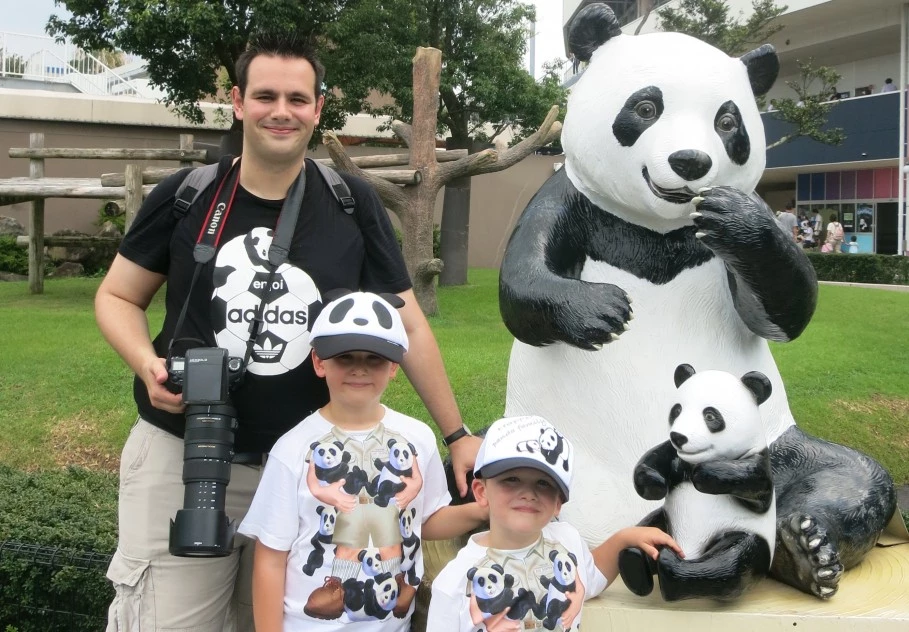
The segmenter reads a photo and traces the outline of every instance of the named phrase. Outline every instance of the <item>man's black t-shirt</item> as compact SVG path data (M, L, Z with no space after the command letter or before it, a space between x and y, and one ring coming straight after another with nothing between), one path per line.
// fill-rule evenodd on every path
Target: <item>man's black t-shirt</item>
M267 451L279 436L329 400L326 385L313 371L309 341L312 308L320 304L323 292L339 288L398 293L412 287L389 219L374 190L361 179L342 173L356 202L353 216L345 214L313 163L307 159L305 194L287 262L277 270L264 314L265 322L256 340L243 384L230 395L240 421L235 443L236 452ZM197 340L173 347L181 354L193 346L227 347L231 356L245 356L250 319L258 307L268 278L267 253L283 202L260 199L239 186L213 260L204 265L190 297L187 314L178 337ZM146 269L167 276L166 313L162 329L153 342L158 355L164 358L189 289L194 270L193 249L219 183L231 164L229 156L220 162L218 180L197 200L186 217L178 220L172 210L175 192L190 170L184 170L165 179L148 196L119 249L121 255ZM181 437L186 418L152 407L144 383L137 377L134 382L134 394L140 415L153 424Z

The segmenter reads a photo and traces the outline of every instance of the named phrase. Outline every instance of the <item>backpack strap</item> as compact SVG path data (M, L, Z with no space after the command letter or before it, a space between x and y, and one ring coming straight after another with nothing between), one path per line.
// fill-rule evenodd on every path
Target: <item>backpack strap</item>
M314 160L313 162L330 188L334 197L338 200L346 214L352 215L355 207L355 201L347 184L336 171L318 160Z
M179 219L185 217L191 207L205 190L217 179L219 163L193 168L176 190L173 208L174 215Z
M185 217L191 207L197 200L217 178L219 164L215 163L210 165L194 168L177 188L173 208L174 215L179 219ZM347 184L335 170L317 160L313 161L324 181L328 184L333 196L341 205L346 214L352 215L355 207L355 201Z

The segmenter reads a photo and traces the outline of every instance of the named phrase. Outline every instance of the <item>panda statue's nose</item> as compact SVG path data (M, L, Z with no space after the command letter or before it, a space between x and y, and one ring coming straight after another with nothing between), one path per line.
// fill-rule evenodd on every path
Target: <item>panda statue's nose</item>
M670 432L670 438L672 443L678 448L684 446L688 441L687 437L681 433L675 432Z
M669 156L668 160L672 170L687 181L691 181L699 179L708 173L712 165L712 161L709 155L701 151L688 149L675 152Z
M361 326L365 326L370 322L366 319L362 318L356 318L352 320L356 325Z

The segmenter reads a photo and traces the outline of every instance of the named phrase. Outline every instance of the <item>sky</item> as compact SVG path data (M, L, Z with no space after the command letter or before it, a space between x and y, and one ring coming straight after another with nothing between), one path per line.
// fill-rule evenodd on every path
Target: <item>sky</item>
M542 64L557 58L565 59L561 30L562 22L562 2L558 0L531 0L536 7L537 18L535 33L534 77L538 78L542 76ZM33 35L45 35L44 28L50 15L57 14L62 16L68 14L62 6L56 7L53 0L30 0L17 3L16 11L4 11L0 31Z

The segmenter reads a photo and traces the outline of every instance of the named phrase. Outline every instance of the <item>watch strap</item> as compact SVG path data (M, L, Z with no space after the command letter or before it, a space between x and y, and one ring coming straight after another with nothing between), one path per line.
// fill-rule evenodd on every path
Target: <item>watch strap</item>
M462 427L447 436L443 437L443 443L447 446L449 446L456 441L466 436L471 436L471 433L467 427L462 425Z

